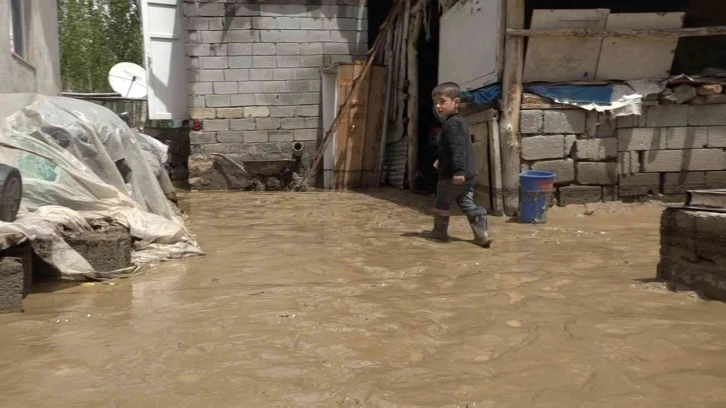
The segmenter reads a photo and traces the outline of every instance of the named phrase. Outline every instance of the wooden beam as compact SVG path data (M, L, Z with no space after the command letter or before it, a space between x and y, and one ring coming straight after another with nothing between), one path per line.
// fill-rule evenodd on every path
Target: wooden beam
M408 40L407 51L408 95L409 94L407 113L408 117L407 127L408 147L408 188L414 191L418 172L419 126L418 125L419 114L418 69L418 42L421 32L423 20L422 18L423 14L420 8L416 13L413 23L410 27L410 32Z
M522 78L524 62L524 36L506 36L505 45L503 83L502 119L500 123L500 132L502 171L502 190L504 209L505 214L512 216L518 212L519 204L520 143L519 138L519 127L520 109L522 94ZM524 27L525 15L525 0L506 0L506 29L520 29Z
M682 28L676 29L620 29L616 30L594 29L544 29L534 30L530 29L508 28L506 30L507 37L552 37L563 36L586 37L690 37L713 36L721 36L726 35L726 26L715 26L711 27Z
M389 115L392 96L392 90L394 82L394 74L395 70L393 60L394 62L393 48L394 30L389 30L386 41L385 51L386 67L386 85L383 112L382 127L378 149L379 147L375 174L371 185L376 188L380 187L382 183L383 168L385 161L385 154L389 124Z

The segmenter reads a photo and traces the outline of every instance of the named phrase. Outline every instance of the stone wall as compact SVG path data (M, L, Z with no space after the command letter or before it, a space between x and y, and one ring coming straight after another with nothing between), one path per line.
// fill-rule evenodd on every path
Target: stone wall
M657 198L666 201L682 201L686 190L697 188L726 188L726 105L662 105L644 106L644 115L620 117L615 120L607 115L578 109L523 110L521 114L522 156L523 168L550 171L556 172L557 195L560 205L616 200L640 200L646 198Z
M204 130L190 133L191 154L198 155L221 153L232 154L242 160L279 160L291 158L293 142L303 142L306 153L304 162L308 161L321 136L321 68L339 62L349 62L365 58L367 51L367 13L364 0L324 0L320 1L286 0L220 2L207 0L184 1L185 26L187 37L186 53L189 66L190 117L201 121Z

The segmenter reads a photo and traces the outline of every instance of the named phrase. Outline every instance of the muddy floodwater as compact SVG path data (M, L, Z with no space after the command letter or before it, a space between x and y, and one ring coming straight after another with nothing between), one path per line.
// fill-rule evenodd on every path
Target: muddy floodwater
M659 205L597 207L586 211L581 207L551 210L547 225L526 226L493 219L494 246L486 251L467 242L472 236L464 217L453 218L451 234L462 239L443 245L414 236L429 225L431 198L390 191L370 194L341 193L261 194L198 193L185 196L182 203L207 257L165 263L131 279L71 287L42 285L25 300L25 314L0 316L0 407L659 407L726 407L726 304L701 300L693 293L674 293L653 282L658 258Z

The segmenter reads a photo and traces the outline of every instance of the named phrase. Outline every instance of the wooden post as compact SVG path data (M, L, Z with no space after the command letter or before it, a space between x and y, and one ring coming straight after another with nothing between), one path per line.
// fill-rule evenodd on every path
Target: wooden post
M519 137L519 123L522 92L522 79L524 56L524 38L517 36L507 36L505 42L503 84L502 119L500 123L503 201L505 214L512 216L518 212L519 202L520 144ZM525 11L525 0L506 0L506 29L524 29Z
M416 11L413 24L410 28L410 33L408 37L407 56L408 90L409 95L407 113L408 120L407 125L408 149L408 183L409 189L414 190L418 171L418 155L419 137L418 130L419 107L418 98L419 94L418 89L419 85L418 76L418 52L417 48L422 26L423 16L422 10L420 8Z
M376 188L380 187L382 183L382 176L385 159L385 150L387 141L387 137L389 125L389 116L391 100L394 75L393 35L393 31L389 31L387 36L385 53L386 77L386 85L383 112L382 127L380 138L376 167L371 185Z

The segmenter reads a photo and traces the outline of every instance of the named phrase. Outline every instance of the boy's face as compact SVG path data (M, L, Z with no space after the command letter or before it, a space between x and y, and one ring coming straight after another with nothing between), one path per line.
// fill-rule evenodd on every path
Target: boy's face
M455 98L453 99L446 96L441 95L433 98L434 103L438 114L443 117L447 117L452 115L458 112L460 102L460 98Z

